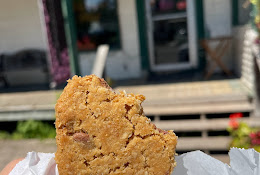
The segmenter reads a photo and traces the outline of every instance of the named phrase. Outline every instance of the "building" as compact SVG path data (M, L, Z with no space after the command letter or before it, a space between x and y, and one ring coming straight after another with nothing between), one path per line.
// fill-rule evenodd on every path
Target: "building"
M247 24L250 18L249 13L251 9L246 0L175 0L148 0L144 1L134 0L61 0L61 5L63 9L64 24L66 33L66 38L71 58L79 68L73 64L71 69L78 70L73 72L82 75L90 74L95 60L97 46L101 44L110 44L110 50L107 58L106 75L115 80L119 80L133 78L141 78L146 76L153 72L170 72L190 70L201 71L207 68L205 51L200 44L202 39L209 38L228 37L232 37L233 46L228 49L222 59L226 67L230 70L241 76L242 57L238 54L241 47L243 47L243 33L249 28L244 24ZM31 47L45 49L47 50L48 40L42 6L43 1L39 0L31 0L29 1L18 1L15 8L11 7L12 1L2 2L0 13L1 22L0 27L1 35L0 48L0 52L13 52L20 49ZM210 46L216 45L213 41ZM73 46L69 43L75 43Z
M70 38L76 38L77 46L77 58L81 74L86 75L91 73L93 63L96 56L96 49L99 44L108 43L110 46L110 51L107 59L106 74L114 80L133 78L140 78L145 76L151 72L170 72L190 70L200 71L205 69L206 65L206 54L200 43L203 39L227 37L232 38L233 46L227 49L222 57L223 62L228 70L235 72L239 77L241 74L241 59L236 55L238 45L237 40L238 36L242 36L250 17L248 13L252 10L245 0L234 1L216 0L199 0L195 1L189 0L149 0L145 1L131 0L127 1L111 0L94 1L90 0L74 0L74 9L68 6L68 15L64 17L72 20L69 24L74 28L76 33L70 33ZM213 42L208 44L213 47L217 44ZM243 39L239 41L243 44Z

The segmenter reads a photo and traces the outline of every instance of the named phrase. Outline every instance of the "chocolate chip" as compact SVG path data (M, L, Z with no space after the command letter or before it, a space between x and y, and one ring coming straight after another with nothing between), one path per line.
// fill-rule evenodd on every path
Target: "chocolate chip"
M85 133L81 132L79 133L77 133L73 134L73 137L74 141L79 142L88 143L90 140L89 135Z

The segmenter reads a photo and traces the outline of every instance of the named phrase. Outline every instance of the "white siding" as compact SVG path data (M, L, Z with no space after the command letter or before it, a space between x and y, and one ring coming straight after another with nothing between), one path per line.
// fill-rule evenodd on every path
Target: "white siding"
M234 65L234 69L235 73L241 77L241 80L246 87L250 89L248 90L253 90L254 86L254 62L253 58L254 54L253 55L254 43L256 36L257 38L257 33L253 30L251 29L250 25L245 25L243 26L238 26L233 28L233 41Z
M31 48L46 49L46 45L43 39L42 34L42 30L40 20L38 4L37 0L2 0L0 3L0 54L3 52L12 52L23 49L27 48Z
M244 52L249 48L245 47L244 48L245 33L247 29L248 31L248 26L244 25L246 26L240 26L234 27L232 31L233 35L232 41L233 55L234 59L233 61L234 69L234 73L240 77L242 74L242 58L248 54L248 52Z
M249 28L245 31L243 47L242 52L242 65L241 63L242 72L241 79L244 84L251 90L255 89L254 88L254 67L254 58L255 40L257 36L257 32L250 28Z

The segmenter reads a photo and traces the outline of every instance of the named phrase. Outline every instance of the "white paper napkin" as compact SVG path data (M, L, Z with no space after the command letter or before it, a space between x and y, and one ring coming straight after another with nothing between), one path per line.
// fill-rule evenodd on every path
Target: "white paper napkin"
M195 151L176 156L177 166L172 174L173 175L260 175L260 154L253 149L244 149L232 148L229 153L230 159L230 166L200 151ZM29 152L24 160L18 163L9 175L58 175L58 171L57 166L54 159L55 153L45 153Z
M55 155L54 153L45 153L29 152L24 160L20 161L11 172L9 175L58 175L58 172L56 164L54 159Z
M219 161L200 151L195 151L183 154L179 156L176 156L177 166L172 174L173 175L260 175L260 154L253 149L245 149L231 148L229 153L230 159L230 166Z

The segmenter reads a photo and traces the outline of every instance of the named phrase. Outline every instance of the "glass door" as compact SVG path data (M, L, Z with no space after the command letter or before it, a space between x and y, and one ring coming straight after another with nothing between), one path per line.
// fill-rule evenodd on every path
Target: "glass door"
M151 71L163 71L176 70L187 69L196 66L197 58L196 34L195 27L195 23L194 4L193 0L146 0L147 21L148 27L149 52Z

